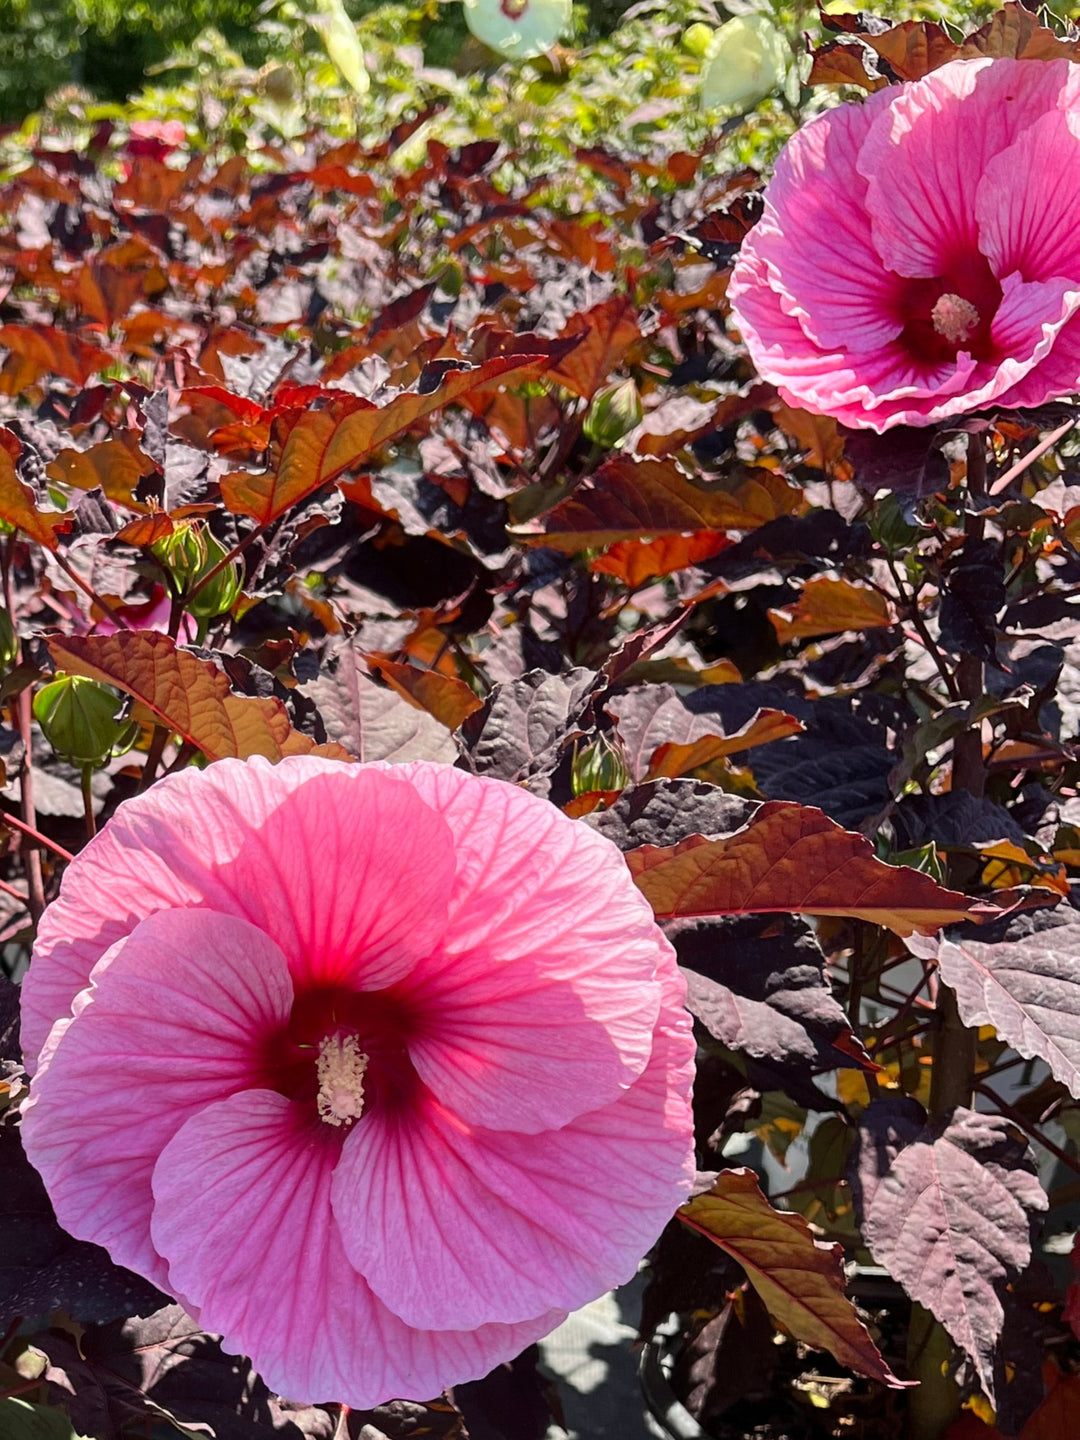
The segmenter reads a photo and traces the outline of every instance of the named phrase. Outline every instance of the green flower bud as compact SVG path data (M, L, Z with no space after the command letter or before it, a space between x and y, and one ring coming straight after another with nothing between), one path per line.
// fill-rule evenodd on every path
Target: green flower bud
M583 430L586 437L604 448L615 448L621 440L641 423L643 412L640 396L633 378L604 387L593 398L583 424Z
M600 734L589 744L574 753L571 770L572 789L575 796L596 791L620 791L629 785L631 778L629 770L618 742L605 734Z
M18 657L19 649L19 641L9 613L6 608L0 607L0 667L7 669L13 665Z
M57 754L79 766L98 766L114 754L122 753L133 744L139 733L138 725L117 717L122 701L116 691L88 678L77 676L61 676L44 686L34 697L33 712L47 740Z
M769 94L782 86L793 57L782 35L770 21L761 15L736 16L721 26L714 34L701 84L701 102L708 108L723 108L738 112L749 110Z
M702 58L707 54L715 32L714 28L703 22L695 22L686 29L682 36L682 46L689 54Z
M185 521L179 523L170 535L156 542L150 549L167 574L174 594L185 601L185 608L198 620L209 620L231 609L241 590L241 573L235 561L223 568L211 580L196 591L196 586L227 556L225 549L203 522Z

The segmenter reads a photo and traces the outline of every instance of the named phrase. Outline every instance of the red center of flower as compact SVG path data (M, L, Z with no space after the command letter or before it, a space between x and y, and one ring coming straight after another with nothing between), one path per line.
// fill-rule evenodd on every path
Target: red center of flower
M500 8L503 14L510 20L519 20L528 8L528 0L501 0Z
M322 1121L344 1129L373 1106L406 1103L419 1083L408 1053L407 1038L417 1030L418 1018L406 1001L388 991L362 993L339 987L311 989L297 996L286 1029L270 1037L263 1056L264 1085L295 1101L310 1105Z
M991 330L1002 296L1001 288L984 257L977 254L972 257L960 257L948 273L938 278L910 280L905 287L901 303L904 326L900 339L916 362L931 368L953 362L960 351L969 352L976 361L994 361L997 353Z

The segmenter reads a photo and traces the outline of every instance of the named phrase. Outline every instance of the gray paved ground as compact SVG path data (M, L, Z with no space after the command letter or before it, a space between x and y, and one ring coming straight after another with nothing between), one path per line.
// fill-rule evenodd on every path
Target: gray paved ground
M632 1349L644 1280L640 1276L622 1289L599 1299L575 1313L540 1345L546 1369L557 1379L568 1429L551 1428L547 1440L656 1440L662 1434L645 1413L637 1372L637 1352Z

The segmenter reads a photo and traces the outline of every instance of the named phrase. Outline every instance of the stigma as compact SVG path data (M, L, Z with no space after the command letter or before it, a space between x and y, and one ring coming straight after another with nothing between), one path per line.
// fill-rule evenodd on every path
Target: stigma
M349 1125L362 1116L364 1105L364 1077L368 1064L368 1056L360 1050L358 1037L354 1034L344 1035L327 1035L320 1041L317 1062L317 1077L319 1085L316 1103L319 1116L326 1123L336 1126Z
M950 293L945 293L940 296L933 307L931 317L935 331L952 344L960 345L965 343L979 327L981 317L976 307L963 297Z

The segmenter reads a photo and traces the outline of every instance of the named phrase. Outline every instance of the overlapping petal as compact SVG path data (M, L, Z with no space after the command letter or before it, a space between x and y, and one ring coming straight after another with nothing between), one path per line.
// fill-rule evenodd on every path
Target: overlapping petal
M253 1090L222 1100L190 1117L162 1151L154 1172L153 1242L168 1259L171 1288L189 1298L207 1329L224 1333L228 1349L255 1356L266 1384L283 1394L368 1408L397 1396L429 1399L451 1384L477 1378L560 1323L561 1312L536 1313L515 1327L486 1323L445 1332L412 1329L380 1301L348 1261L330 1206L330 1180L340 1147L291 1101L266 1090ZM192 1222L192 1195L198 1195L198 1220Z
M334 1205L349 1258L378 1294L411 1324L438 1328L493 1317L512 1323L544 1307L572 1308L629 1277L672 1213L672 1198L688 1191L694 1170L686 1142L690 1121L688 1098L694 1052L681 977L673 966L664 978L664 1006L649 1064L641 1078L614 1103L580 1115L569 1125L540 1134L522 1135L467 1127L437 1104L424 1100L422 1115L365 1118L347 1139L334 1179Z
M43 914L32 967L23 985L22 1044L31 1069L55 1019L65 1014L103 952L154 910L199 906L240 916L269 934L286 954L296 981L361 983L373 989L394 982L437 942L444 930L454 865L452 837L412 788L378 767L340 767L331 775L324 761L295 756L281 762L221 760L205 772L189 770L165 778L144 795L127 801L64 876L60 897Z
M648 1062L660 1000L658 966L671 963L647 902L633 886L626 886L623 859L609 841L586 827L569 824L553 806L517 788L445 767L418 764L400 767L456 836L457 869L445 942L419 963L408 984L427 1020L409 1046L413 1065L441 1101L468 1123L528 1132L561 1126L584 1110L607 1102L632 1083Z
M168 1275L150 1239L151 1175L160 1151L187 1119L215 1100L262 1082L264 1039L287 1020L293 992L284 955L265 934L236 917L197 909L152 914L104 956L77 1014L34 1081L32 1099L21 1124L27 1156L42 1176L60 1222L72 1235L107 1247L114 1259L168 1289Z

